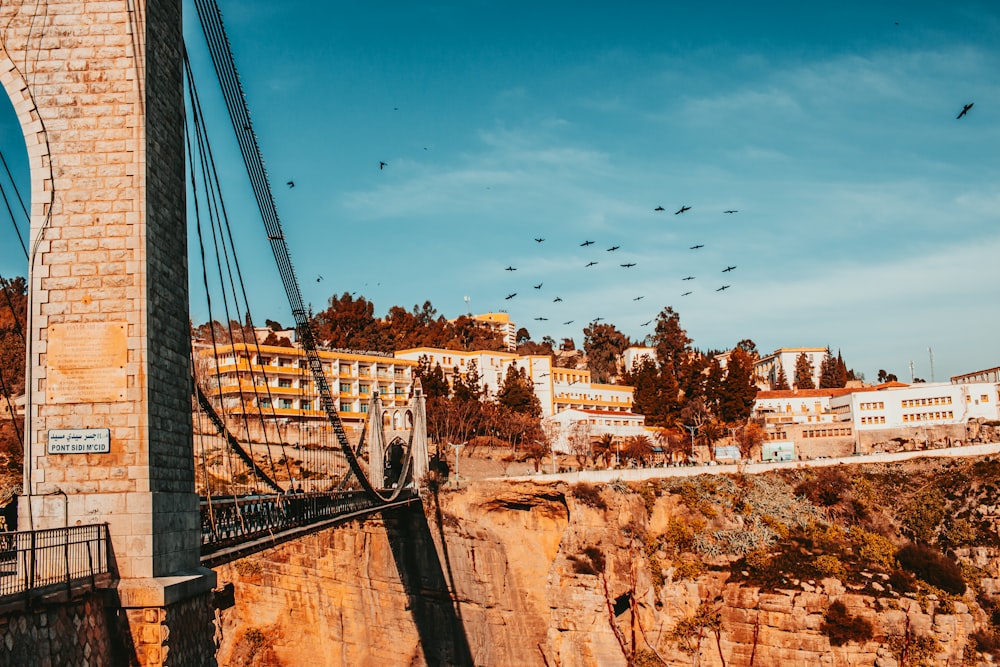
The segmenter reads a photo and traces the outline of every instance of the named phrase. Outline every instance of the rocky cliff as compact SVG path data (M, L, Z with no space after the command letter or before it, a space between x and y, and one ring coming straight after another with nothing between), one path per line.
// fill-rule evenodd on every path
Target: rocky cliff
M990 665L996 646L994 592L1000 589L992 518L1000 513L1000 463L951 462L917 469L892 468L737 477L716 476L605 487L492 483L426 494L422 510L402 511L316 533L217 569L225 588L219 615L219 665L350 665L453 665L579 667L626 665L766 666L771 665Z

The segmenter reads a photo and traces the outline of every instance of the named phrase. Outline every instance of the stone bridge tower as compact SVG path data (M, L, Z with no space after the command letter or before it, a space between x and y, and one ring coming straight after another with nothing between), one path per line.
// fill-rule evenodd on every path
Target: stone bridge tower
M213 665L211 594L215 574L200 567L200 526L192 450L189 365L190 349L185 212L181 0L4 0L0 5L0 78L21 123L30 165L31 195L27 387L24 490L19 506L19 527L23 530L108 522L119 580L116 591L134 654L129 661L144 665Z

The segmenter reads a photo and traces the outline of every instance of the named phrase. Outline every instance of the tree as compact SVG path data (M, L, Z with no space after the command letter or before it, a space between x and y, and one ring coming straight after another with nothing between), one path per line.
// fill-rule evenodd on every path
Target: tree
M653 445L651 439L643 434L628 437L625 442L624 453L628 458L637 461L640 465L644 465L652 453L653 449Z
M748 353L744 349L737 347L731 353L726 369L726 374L723 380L723 389L719 403L718 412L719 418L727 422L743 422L749 417L757 392L757 388L753 372L753 361Z
M815 389L813 377L813 366L811 360L805 352L801 352L796 359L795 368L795 389Z
M512 363L508 367L503 384L500 388L497 395L497 401L509 410L516 413L522 413L536 418L541 415L541 404L534 392L533 385L524 368L519 369Z
M646 417L646 424L652 426L666 426L672 423L678 415L680 408L679 388L670 363L660 368L649 357L643 357L633 362L632 368L624 376L625 383L634 387L633 402L633 411Z
M657 358L661 366L671 363L675 369L680 368L689 348L691 341L686 332L680 325L679 315L669 306L658 314L654 332L652 336L653 345L656 350Z
M568 436L569 447L570 451L576 458L580 467L584 467L588 458L592 452L591 440L592 426L588 420L584 419L576 422L571 425L569 429Z
M821 363L820 370L819 388L836 388L843 385L838 385L838 372L837 361L833 356L829 348L827 348L826 353Z
M630 343L629 339L613 325L594 322L584 328L584 349L587 356L587 362L593 381L599 383L605 383L617 376L619 371L618 364L623 353Z
M605 467L610 467L611 458L615 455L615 440L613 435L609 433L604 433L591 442L592 450L592 454L595 459L599 458L603 459Z
M784 370L783 366L779 366L777 375L772 387L773 390L788 390L789 388L787 377Z
M753 460L756 453L760 451L760 448L766 436L764 428L756 422L751 421L745 424L741 430L737 438L737 445L744 460Z
M883 369L880 369L877 376L879 384L884 383L895 382L899 380L896 375L892 373L889 373Z
M414 370L415 377L420 380L423 391L428 398L437 396L447 398L450 394L450 388L446 379L442 368L439 363L431 367L431 363L430 358L426 355L420 355L417 366Z
M838 350L837 360L835 374L836 387L846 387L849 377L849 373L845 363L842 358L840 351Z
M350 293L344 292L340 298L331 295L326 309L316 314L314 324L317 336L332 348L381 351L393 351L391 341L380 323L374 316L374 305L363 297L354 298Z
M478 365L473 358L466 366L466 370L464 374L459 373L457 367L453 373L452 390L453 396L455 400L464 401L478 401L482 399L486 390L483 384L482 378L478 371Z

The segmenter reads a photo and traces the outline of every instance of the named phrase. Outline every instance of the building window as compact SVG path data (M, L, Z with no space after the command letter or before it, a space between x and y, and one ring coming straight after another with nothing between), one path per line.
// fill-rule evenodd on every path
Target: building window
M282 409L292 409L292 403L290 399L280 399L279 406Z
M360 394L365 395L371 394L370 393L371 389L369 385L363 384L361 384L359 390Z
M268 398L261 398L259 403L261 408L270 408L271 406L271 400Z
M311 401L301 401L301 410L307 411L312 409L311 406Z
M363 413L367 413L368 411L368 404L366 403L362 403L360 407L360 412Z
M351 410L351 404L348 402L341 402L340 405L340 412L350 412Z
M344 382L340 383L340 392L343 393L350 393L351 391L351 385L348 383L342 383Z
M278 381L278 387L287 388L291 388L292 384L291 380L286 378L280 378Z

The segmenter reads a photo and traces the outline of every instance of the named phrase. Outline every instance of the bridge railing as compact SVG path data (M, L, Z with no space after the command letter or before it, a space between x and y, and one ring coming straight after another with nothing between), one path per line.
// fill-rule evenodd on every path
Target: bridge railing
M0 532L0 600L12 596L27 594L61 584L69 588L79 584L88 583L93 587L97 576L110 573L109 556L109 535L107 523L30 531Z
M334 519L377 509L380 504L363 490L351 491L304 493L293 493L205 499L201 500L202 551L203 555L225 547L247 542L293 528L317 523L329 519ZM399 500L406 502L414 497L415 492L405 492Z

